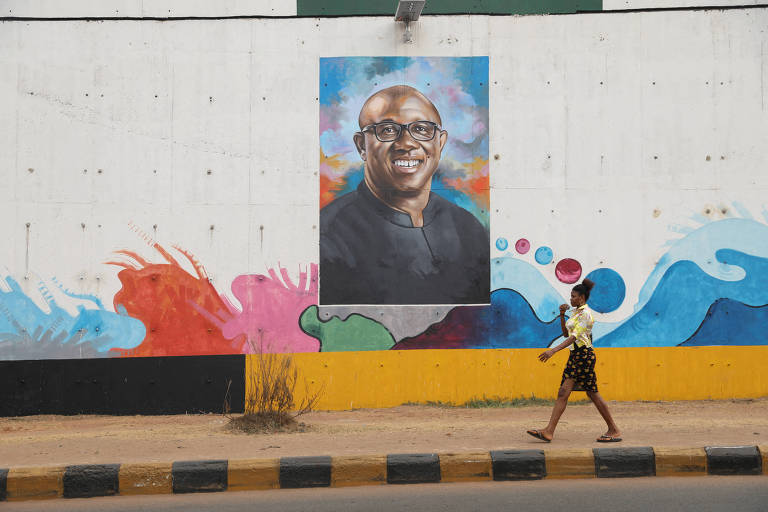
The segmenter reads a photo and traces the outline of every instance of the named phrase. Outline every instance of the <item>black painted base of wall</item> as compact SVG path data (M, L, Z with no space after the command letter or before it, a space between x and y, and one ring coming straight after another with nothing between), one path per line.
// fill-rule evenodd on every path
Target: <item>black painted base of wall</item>
M242 412L244 408L244 393L245 355L240 355L205 356L13 361L0 361L0 416L15 416L45 414L77 414L146 415L221 412L227 397L232 412Z

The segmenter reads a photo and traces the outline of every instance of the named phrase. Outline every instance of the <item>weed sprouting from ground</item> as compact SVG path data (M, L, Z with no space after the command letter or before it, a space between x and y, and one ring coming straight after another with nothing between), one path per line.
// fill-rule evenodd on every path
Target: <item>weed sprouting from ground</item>
M299 381L298 370L289 354L269 353L261 342L257 347L249 340L254 350L253 363L246 375L246 397L243 416L229 416L229 429L253 434L281 432L303 432L309 429L304 423L297 422L296 417L311 411L317 403L323 392L323 387L310 393L308 383L304 378L304 386L307 391L301 401L296 402L296 388Z

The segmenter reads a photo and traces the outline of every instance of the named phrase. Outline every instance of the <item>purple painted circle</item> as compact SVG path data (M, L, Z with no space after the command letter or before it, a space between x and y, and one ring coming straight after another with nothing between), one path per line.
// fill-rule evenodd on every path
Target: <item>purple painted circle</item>
M515 243L515 247L516 251L520 254L525 254L529 251L531 246L529 241L525 238L521 238Z
M569 284L577 282L581 276L582 272L582 268L579 262L570 258L565 258L558 262L555 269L555 274L558 280L564 283Z

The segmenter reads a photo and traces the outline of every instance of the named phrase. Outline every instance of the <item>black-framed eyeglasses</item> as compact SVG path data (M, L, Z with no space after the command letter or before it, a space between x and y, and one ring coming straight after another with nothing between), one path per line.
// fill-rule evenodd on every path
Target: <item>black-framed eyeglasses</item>
M407 124L401 124L387 121L368 125L362 128L360 132L372 131L380 142L392 142L398 140L402 134L404 128L406 129L413 139L421 141L427 141L432 140L437 132L442 130L436 123L428 121L417 121Z

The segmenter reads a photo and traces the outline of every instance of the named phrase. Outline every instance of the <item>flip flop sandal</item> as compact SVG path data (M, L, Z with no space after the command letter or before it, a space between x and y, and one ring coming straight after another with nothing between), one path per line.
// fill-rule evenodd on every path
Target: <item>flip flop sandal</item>
M527 430L527 433L532 436L543 441L548 443L551 442L551 439L547 439L539 430Z
M605 435L601 435L600 437L596 439L596 442L606 443L613 442L621 442L623 438Z

